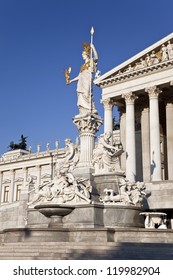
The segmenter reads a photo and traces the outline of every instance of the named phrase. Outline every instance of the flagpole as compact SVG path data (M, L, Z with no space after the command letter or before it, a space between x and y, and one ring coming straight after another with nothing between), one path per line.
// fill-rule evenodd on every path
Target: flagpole
M90 77L90 100L91 112L92 114L92 74L93 66L92 51L92 47L91 47L90 52L90 70L91 68ZM90 43L92 46L93 42L93 39L94 29L92 25L90 32L91 36L91 43Z

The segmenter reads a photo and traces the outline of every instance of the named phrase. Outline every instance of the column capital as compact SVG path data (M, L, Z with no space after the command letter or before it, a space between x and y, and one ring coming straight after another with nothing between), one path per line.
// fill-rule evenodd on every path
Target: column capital
M107 109L112 109L114 105L114 103L112 99L110 98L106 98L108 99L103 99L101 100L101 104L103 104L104 108Z
M128 104L134 104L135 100L139 97L135 96L135 94L131 92L124 94L122 94L122 98L124 98L127 105Z
M159 112L159 102L158 98L160 91L161 93L160 89L155 86L146 89L144 90L148 93L149 97L150 117L149 119L150 121L150 167L151 177L152 181L160 181L162 177L161 168L161 158L160 139L160 131Z
M145 88L145 92L147 92L149 96L150 100L152 98L156 98L157 99L159 95L159 94L163 91L158 88L159 87L154 86L152 87Z
M102 124L102 120L101 117L94 115L85 115L87 116L79 117L81 116L73 118L73 122L77 127L77 128L80 133L80 134L85 133L90 133L94 135L98 131L101 124Z

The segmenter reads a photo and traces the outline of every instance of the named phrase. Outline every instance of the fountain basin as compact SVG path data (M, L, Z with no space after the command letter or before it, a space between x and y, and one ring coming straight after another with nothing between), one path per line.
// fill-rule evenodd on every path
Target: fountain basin
M66 205L50 204L50 203L48 204L44 204L36 205L34 208L40 212L42 214L47 217L51 218L51 220L49 224L48 225L49 228L56 228L63 227L63 217L69 214L73 211L75 207L74 206Z
M60 216L62 217L67 215L71 213L75 207L74 206L66 205L50 204L51 203L47 204L44 204L36 205L34 208L38 210L41 213L47 217L56 216Z

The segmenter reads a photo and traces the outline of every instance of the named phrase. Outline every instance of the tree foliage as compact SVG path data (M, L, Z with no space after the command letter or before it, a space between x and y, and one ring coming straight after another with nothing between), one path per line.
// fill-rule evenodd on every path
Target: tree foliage
M119 130L120 128L120 123L117 121L116 120L114 116L113 119L113 132L115 130Z

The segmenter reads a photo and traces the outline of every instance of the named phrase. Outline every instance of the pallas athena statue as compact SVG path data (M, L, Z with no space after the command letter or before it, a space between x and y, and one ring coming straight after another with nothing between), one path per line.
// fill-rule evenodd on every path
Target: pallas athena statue
M91 38L91 42L90 44L88 43L84 43L82 44L84 48L82 52L82 57L84 61L80 69L79 75L73 79L72 78L71 80L69 75L71 71L71 67L65 70L66 84L70 84L71 83L77 81L77 92L78 100L77 105L79 109L79 115L83 116L84 115L91 114L89 113L97 114L94 103L92 92L92 77L94 72L95 74L97 66L98 56L97 52L93 44ZM91 30L91 37L92 38L94 31L93 27Z

